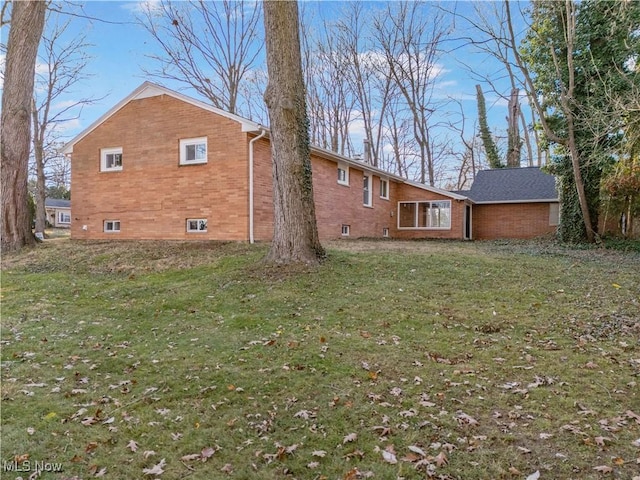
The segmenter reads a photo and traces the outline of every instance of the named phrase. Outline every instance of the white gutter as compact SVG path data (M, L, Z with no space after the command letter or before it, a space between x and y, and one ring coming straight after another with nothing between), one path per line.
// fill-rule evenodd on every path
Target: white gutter
M260 124L258 127L260 134L249 142L249 240L252 245L254 242L254 147L253 143L265 136L266 132Z

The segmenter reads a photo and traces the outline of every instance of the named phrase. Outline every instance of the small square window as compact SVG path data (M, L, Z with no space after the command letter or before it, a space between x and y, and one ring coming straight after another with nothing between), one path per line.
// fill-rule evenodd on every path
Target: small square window
M385 227L384 229L383 227L382 235L383 237L388 238L389 236L389 228Z
M342 236L349 236L350 234L350 225L346 225L344 224L343 223L341 232Z
M345 185L349 185L349 170L348 166L341 164L338 165L337 174L337 180L338 184Z
M186 226L187 232L192 233L207 233L207 219L187 219Z
M184 139L180 140L180 165L186 165L207 163L207 137L199 137L201 138Z
M100 167L101 171L121 171L123 168L123 150L120 146L116 148L107 148L101 149L101 160Z
M104 223L104 232L111 233L115 233L120 232L120 221L118 220L105 220Z

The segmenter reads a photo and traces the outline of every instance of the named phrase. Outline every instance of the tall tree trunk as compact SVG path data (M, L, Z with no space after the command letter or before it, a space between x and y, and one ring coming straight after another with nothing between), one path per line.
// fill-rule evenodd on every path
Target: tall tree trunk
M34 99L32 108L33 128L33 153L35 161L36 170L35 215L35 233L37 238L39 233L44 239L46 224L46 210L45 206L46 194L46 181L44 167L44 155L43 138L38 117L38 113Z
M2 133L0 145L2 200L1 204L0 229L2 251L17 250L35 241L31 231L31 220L28 205L28 191L27 186L31 128L31 110L33 94L36 56L43 29L47 2L36 1L17 1L12 3L12 15L7 47L2 103L1 126Z
M269 114L271 138L274 208L274 232L272 244L267 257L268 261L281 264L304 263L311 264L318 263L325 253L319 241L315 213L307 115L300 49L298 6L297 2L268 0L264 3L264 17L267 67L269 78L264 96Z
M520 91L516 88L513 88L511 92L508 108L508 140L507 163L507 167L520 167L521 146L521 142L519 130L519 121L520 117L519 113L520 109L518 97Z

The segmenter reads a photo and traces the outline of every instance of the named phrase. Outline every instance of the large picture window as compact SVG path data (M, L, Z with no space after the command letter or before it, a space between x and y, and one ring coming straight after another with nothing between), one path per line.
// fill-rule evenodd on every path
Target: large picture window
M399 202L398 207L398 229L451 229L451 201L447 200L441 201L429 201Z

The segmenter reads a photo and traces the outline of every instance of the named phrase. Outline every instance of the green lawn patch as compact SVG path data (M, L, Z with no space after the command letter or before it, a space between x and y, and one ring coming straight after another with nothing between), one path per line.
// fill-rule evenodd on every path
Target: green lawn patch
M340 242L328 244L328 259L321 267L289 269L262 264L267 246L230 243L129 242L77 242L59 238L24 252L2 258L2 478L26 478L40 467L42 478L280 479L536 479L637 479L640 471L640 258L633 252L570 249L551 244L527 242Z

